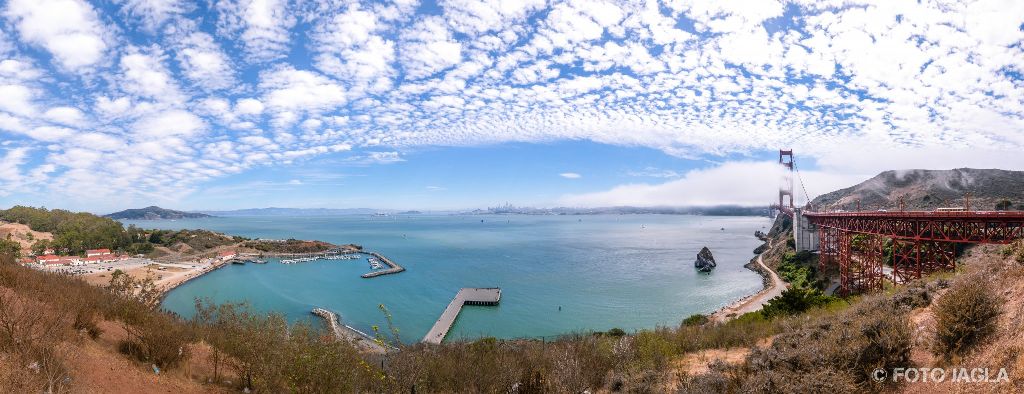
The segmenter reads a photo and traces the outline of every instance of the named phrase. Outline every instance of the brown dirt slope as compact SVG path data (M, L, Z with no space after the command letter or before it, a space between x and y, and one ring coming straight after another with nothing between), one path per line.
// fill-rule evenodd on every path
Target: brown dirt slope
M16 223L11 223L0 221L0 238L6 238L10 234L12 240L19 242L21 246L23 256L28 254L31 250L31 245L37 240L43 239L52 240L53 238L52 234L47 232L40 232L31 230L27 225Z
M822 195L811 201L814 208L854 210L859 198L862 210L898 209L898 198L903 195L907 209L920 210L932 210L939 207L960 207L964 205L964 197L966 193L971 192L971 209L992 210L997 202L1006 199L1010 201L1012 209L1024 210L1024 171L1011 171L995 169L977 169L963 168L950 170L910 170L886 171L857 185Z

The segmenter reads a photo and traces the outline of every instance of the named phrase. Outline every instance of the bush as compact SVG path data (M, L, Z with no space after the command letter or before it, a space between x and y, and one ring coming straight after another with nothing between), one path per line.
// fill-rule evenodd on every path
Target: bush
M803 288L794 286L783 291L781 295L771 299L765 304L761 312L765 317L770 318L800 314L814 307L823 306L838 300L836 297L824 295L820 290L809 288Z
M700 326L705 324L709 322L708 316L701 314L693 314L682 321L682 326Z
M903 287L893 295L892 299L895 306L909 310L929 306L932 300L932 290L923 280L914 280Z
M871 383L871 372L878 368L890 370L897 367L906 367L909 362L912 343L910 326L906 311L895 307L890 300L882 298L869 298L837 316L825 316L813 319L778 336L768 349L755 348L747 359L748 375L743 377L743 392L819 392L828 391L847 392L864 390L849 390Z
M983 341L995 331L1003 300L982 280L976 277L964 277L958 281L944 294L937 300L933 309L936 323L935 342L932 351L948 360L962 356L972 348Z
M606 333L607 335L615 337L621 337L626 335L626 332L620 328L615 328L609 329Z

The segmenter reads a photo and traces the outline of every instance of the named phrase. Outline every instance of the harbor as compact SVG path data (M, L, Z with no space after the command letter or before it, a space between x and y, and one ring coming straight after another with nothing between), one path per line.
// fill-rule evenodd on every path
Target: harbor
M283 264L294 264L306 262L311 262L321 260L349 260L358 259L358 257L352 253L326 253L310 256L279 260Z
M443 342L458 316L465 305L475 305L496 306L500 303L501 292L501 288L462 288L451 301L438 319L421 341L425 343L438 344Z

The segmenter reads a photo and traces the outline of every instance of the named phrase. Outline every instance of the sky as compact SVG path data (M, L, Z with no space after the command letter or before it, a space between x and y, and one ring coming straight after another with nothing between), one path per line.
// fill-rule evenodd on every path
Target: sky
M508 203L537 206L683 206L729 204L764 205L775 199L782 174L777 149L795 150L799 200L854 184L888 169L944 169L964 167L1024 170L1024 1L598 1L486 0L398 1L252 0L193 2L174 0L1 0L0 5L0 208L17 204L102 212L152 205L188 210L262 207L420 209L469 209Z

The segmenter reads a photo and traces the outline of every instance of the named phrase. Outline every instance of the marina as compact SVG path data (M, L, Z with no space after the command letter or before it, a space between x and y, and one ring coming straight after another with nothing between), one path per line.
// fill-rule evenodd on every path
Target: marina
M501 292L501 288L462 288L448 305L434 325L423 338L422 342L426 343L439 344L444 340L462 309L466 305L475 305L496 306L500 303Z
M283 259L279 261L283 264L294 264L306 262L311 262L321 260L351 260L359 258L353 254L349 253L342 253L340 254L324 254L305 257L294 258L290 259Z

